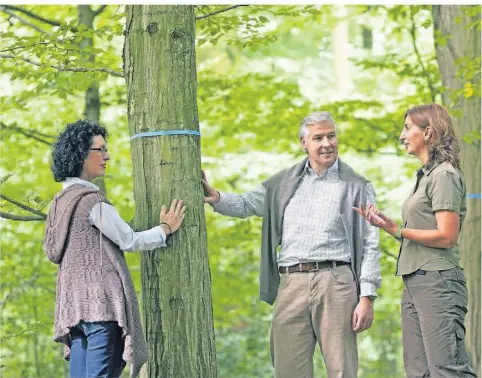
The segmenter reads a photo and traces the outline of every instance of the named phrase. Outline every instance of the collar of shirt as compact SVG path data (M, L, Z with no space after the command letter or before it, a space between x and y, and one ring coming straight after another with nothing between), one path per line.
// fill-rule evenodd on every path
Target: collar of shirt
M339 163L338 156L332 166L325 170L319 175L312 169L309 163L309 158L306 163L305 168L303 173L307 175L308 177L317 176L318 178L327 179L338 179L339 167Z
M69 177L64 181L62 183L62 188L65 189L70 186L75 184L79 184L96 190L99 191L99 187L88 181L81 179L77 177Z
M441 164L440 162L433 161L429 161L427 164L420 168L417 172L417 174L419 174L418 172L424 172L420 174L426 175L428 176L437 166Z

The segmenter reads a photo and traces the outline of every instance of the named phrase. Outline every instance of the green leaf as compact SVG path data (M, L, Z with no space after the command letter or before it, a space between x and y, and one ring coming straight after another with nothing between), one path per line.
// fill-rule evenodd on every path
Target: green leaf
M414 16L421 10L421 6L417 5L413 5L412 7L411 5L411 11L413 16Z
M469 132L464 134L463 137L464 142L470 145L471 144L476 144L481 141L481 134L480 130L473 130Z
M432 20L428 18L429 19L427 19L423 22L421 26L426 29L427 29L432 26Z
M471 83L470 82L466 82L464 86L463 92L463 96L466 98L468 98L472 96L473 94L473 88Z

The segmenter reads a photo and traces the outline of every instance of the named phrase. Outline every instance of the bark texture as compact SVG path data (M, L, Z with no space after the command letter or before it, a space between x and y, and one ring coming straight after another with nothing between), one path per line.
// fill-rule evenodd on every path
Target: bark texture
M100 97L98 83L93 81L86 92L85 99L84 118L97 122L100 120ZM93 29L93 25L96 15L94 11L92 10L90 5L78 5L77 11L78 9L79 24L82 24L86 25L88 29ZM87 37L80 40L80 50L84 49L88 47L93 47L93 38ZM90 54L85 60L89 62L94 62L95 58L93 54Z
M143 252L141 265L142 273L142 285L143 323L149 347L150 358L147 368L147 376L152 378L167 377L216 377L215 345L211 295L211 285L201 180L200 137L193 135L171 135L139 138L130 141L133 165L134 197L136 205L135 226L143 230L159 224L159 212L162 204L170 204L173 199L183 199L188 207L183 225L170 239L170 246L166 249ZM127 83L129 132L131 136L140 132L171 130L199 130L196 95L195 18L193 6L181 5L127 5L126 36L124 50L124 71Z
M467 186L467 193L481 194L481 155L480 140L469 143L463 141L463 136L474 131L480 131L481 123L480 65L481 49L480 12L480 5L476 6L478 10L477 15L469 16L475 6L434 5L432 9L435 35L448 36L446 45L436 44L436 54L443 84L446 89L442 96L444 104L451 110L452 116L457 134L461 140L461 166ZM480 198L467 198L467 214L459 241L461 248L461 258L467 281L469 300L469 306L466 321L466 343L475 371L481 376L481 204ZM461 96L454 102L451 97L455 90L461 90L468 80L461 75L462 69L461 63L465 59L472 62L478 59L478 71L471 80L474 90L473 94L469 97ZM473 23L478 20L478 25Z
M100 111L101 107L100 98L99 86L97 81L92 81L85 94L85 99L84 118L98 123L100 120ZM82 24L86 25L88 29L93 29L94 21L97 14L92 9L90 5L77 5L77 11L79 19L79 25ZM89 37L84 37L79 44L81 50L90 47L94 46L93 38ZM95 184L99 187L100 191L105 194L106 190L105 181L103 177L100 177L95 180ZM95 56L92 54L83 59L89 62L94 62Z

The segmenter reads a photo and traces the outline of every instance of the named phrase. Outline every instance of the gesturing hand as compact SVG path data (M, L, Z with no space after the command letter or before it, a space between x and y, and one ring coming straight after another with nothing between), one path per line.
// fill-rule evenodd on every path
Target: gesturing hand
M210 186L208 182L204 171L202 169L202 184L204 188L205 193L204 202L206 203L213 204L219 202L220 196L218 192L212 187Z
M398 227L396 223L388 217L382 213L372 204L368 204L367 208L364 210L362 203L359 208L355 207L352 207L353 210L364 217L372 225L381 228L387 232L391 234L395 233Z
M162 204L160 215L160 223L164 223L166 224L161 224L166 235L173 233L178 230L181 225L185 215L186 207L187 206L183 206L183 201L174 199L171 205L168 213L166 213L166 206ZM167 223L168 227L164 227Z

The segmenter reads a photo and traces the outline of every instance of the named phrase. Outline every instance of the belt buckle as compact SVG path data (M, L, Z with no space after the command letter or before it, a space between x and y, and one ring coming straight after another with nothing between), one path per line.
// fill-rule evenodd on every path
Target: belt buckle
M308 271L311 272L318 271L320 269L319 266L319 262L317 261L315 262L314 263L315 267L314 267Z

